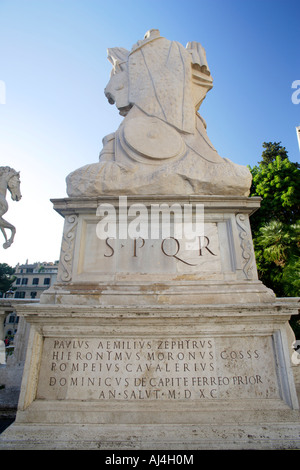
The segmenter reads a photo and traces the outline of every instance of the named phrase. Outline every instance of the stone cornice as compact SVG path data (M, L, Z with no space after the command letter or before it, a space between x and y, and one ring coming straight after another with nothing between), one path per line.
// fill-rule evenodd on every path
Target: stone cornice
M127 196L127 205L138 203L143 204L148 208L152 204L171 203L188 204L204 204L204 210L209 209L210 211L235 212L245 212L251 215L260 207L261 197L226 196L210 195L205 196L197 195L182 196L166 195L151 195L147 196L141 195L136 196ZM118 207L119 201L119 196L101 196L97 197L63 198L55 199L51 199L55 209L59 214L63 216L76 213L92 212L96 213L97 207L101 204L108 203Z

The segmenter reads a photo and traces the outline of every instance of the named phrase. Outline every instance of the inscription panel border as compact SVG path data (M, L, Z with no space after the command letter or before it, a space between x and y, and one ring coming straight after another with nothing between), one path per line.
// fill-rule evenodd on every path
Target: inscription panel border
M278 367L279 362L283 363L282 362L283 358L279 358L275 356L275 351L272 347L272 353L274 356L272 360L274 364L274 371L276 378L276 383L277 389L276 395L273 394L271 398L274 399L282 399L290 406L292 406L292 402L291 397L289 391L288 381L288 377L284 376L281 376L281 369L280 364ZM213 334L201 334L201 338L208 340L208 338L219 339L223 340L228 339L238 339L245 338L243 339L253 340L253 337L246 333L242 335L240 334L226 334L218 333L214 332ZM108 341L133 341L137 338L136 334L132 335L128 335L112 334L107 332L106 334L102 331L100 336L103 340ZM49 336L49 330L47 338L51 339L58 338L67 338L65 330L60 334L52 332ZM140 338L147 340L144 338L151 338L151 340L158 340L156 339L163 336L157 332L156 334L149 334L140 335ZM90 339L99 340L99 336L95 334L95 330L87 334L87 330L84 333L84 338ZM175 337L178 342L182 340L187 341L191 341L191 336L184 334L180 336L180 340L178 335L171 335ZM259 335L255 335L256 337L256 342L259 337L265 338L269 338L271 343L273 344L273 335L268 335L264 332ZM279 331L276 335L276 339L277 343L281 341ZM202 394L202 399L208 398L204 392ZM228 398L229 401L235 400L238 397ZM258 379L259 374L256 374L256 380L260 381L262 379ZM249 399L254 400L257 398L252 396ZM156 395L155 399L163 398ZM215 395L210 397L218 400ZM193 398L193 401L199 401L199 399ZM185 385L188 385L188 380L186 380ZM238 379L234 379L236 385ZM81 342L83 337L80 334ZM173 392L172 398L176 398L175 397ZM106 395L102 395L104 400ZM194 339L197 335L193 334ZM224 395L221 399L221 400L225 398ZM168 335L168 339L172 336ZM169 341L166 339L162 341ZM70 339L69 335L69 341L74 338ZM179 401L179 395L177 399ZM260 398L266 398L265 396ZM228 379L225 380L228 382ZM188 395L188 392L185 394ZM77 334L77 338L79 337ZM76 339L75 335L74 339ZM253 378L249 380L253 380ZM187 396L184 398L188 398ZM124 401L128 402L127 400Z

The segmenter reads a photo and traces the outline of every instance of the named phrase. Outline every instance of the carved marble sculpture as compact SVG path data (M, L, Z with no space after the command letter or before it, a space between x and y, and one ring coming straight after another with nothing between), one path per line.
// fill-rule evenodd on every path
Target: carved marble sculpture
M212 79L203 47L198 42L189 42L185 48L176 41L170 41L160 36L159 30L149 30L143 40L137 42L130 51L123 48L108 49L108 58L113 66L110 79L105 90L109 103L115 104L124 119L116 132L104 137L99 163L89 164L71 173L67 178L67 191L69 196L95 196L105 194L166 194L183 195L194 194L237 195L248 196L252 177L248 169L220 157L207 136L205 122L197 112L208 91L212 88Z
M5 167L0 167L0 228L3 234L6 242L2 245L5 249L11 246L13 242L16 231L15 227L10 223L5 220L2 215L6 213L8 209L8 204L6 200L6 195L7 189L10 191L12 200L18 201L22 198L20 191L20 181L19 177L20 173L11 168L7 166ZM11 231L11 235L9 239L8 238L5 229L9 229Z

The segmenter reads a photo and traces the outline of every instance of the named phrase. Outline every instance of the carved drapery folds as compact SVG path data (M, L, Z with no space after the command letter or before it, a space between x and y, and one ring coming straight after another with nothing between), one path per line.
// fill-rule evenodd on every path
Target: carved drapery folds
M100 153L99 162L88 164L74 171L67 176L67 192L70 197L93 197L101 195L134 195L138 194L189 195L233 195L248 196L251 183L251 174L247 167L235 164L227 158L222 158L209 140L205 123L197 111L213 84L204 49L200 43L192 41L185 47L178 42L169 40L161 36L158 30L149 30L143 40L138 41L130 51L120 47L108 48L108 58L112 65L112 70L110 79L105 88L105 94L110 104L114 103L123 119L117 131L103 138L103 147Z

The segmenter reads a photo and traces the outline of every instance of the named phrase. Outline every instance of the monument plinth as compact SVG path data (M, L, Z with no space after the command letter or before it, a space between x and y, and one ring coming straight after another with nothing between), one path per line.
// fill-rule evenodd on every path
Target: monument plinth
M289 317L297 312L297 301L278 298L258 280L249 217L259 207L260 199L248 197L251 178L249 171L219 156L208 139L205 123L196 111L213 83L203 49L198 43L189 43L187 48L160 37L158 30L152 30L129 51L121 48L108 49L114 72L105 91L110 102L115 103L124 119L118 130L105 138L99 162L78 169L67 177L68 198L53 200L54 208L65 220L57 283L42 294L40 305L19 305L16 310L32 325L16 422L2 434L0 447L5 448L64 449L262 449L297 448L300 444L299 410L293 375L290 365Z

